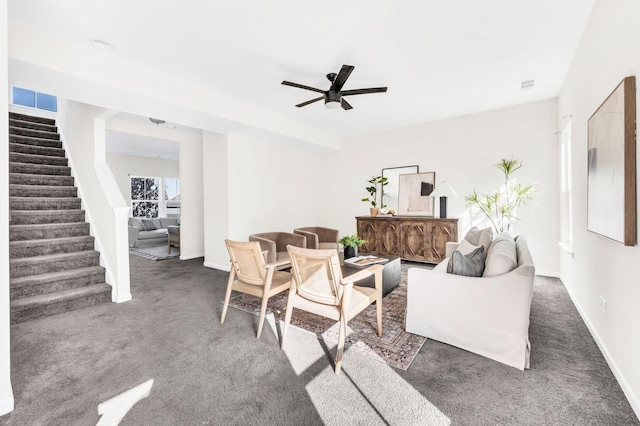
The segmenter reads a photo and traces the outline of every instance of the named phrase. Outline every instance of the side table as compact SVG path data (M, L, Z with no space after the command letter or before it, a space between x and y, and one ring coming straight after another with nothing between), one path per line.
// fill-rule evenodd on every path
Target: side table
M401 276L401 257L390 255L375 255L375 256L389 259L389 261L383 264L382 280L383 288L383 297L399 285ZM341 259L341 267L343 276L348 276L354 273L359 269L365 269L371 265L362 266L346 263ZM370 276L354 284L354 285L373 288L375 285L374 276ZM365 253L359 253L359 256L368 254Z

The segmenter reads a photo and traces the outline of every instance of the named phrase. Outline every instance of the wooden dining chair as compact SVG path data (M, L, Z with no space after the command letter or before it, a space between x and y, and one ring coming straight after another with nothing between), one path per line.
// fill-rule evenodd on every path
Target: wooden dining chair
M285 347L287 332L291 319L293 308L304 310L340 322L339 337L335 362L335 374L340 374L344 344L346 336L347 322L375 301L377 313L377 333L380 337L382 333L382 265L373 265L346 277L342 276L338 252L334 249L308 249L290 246L288 250L291 261L293 277L289 293L281 344L281 349ZM359 287L353 283L374 274L375 288Z
M220 323L224 323L232 290L262 298L257 337L261 336L268 299L274 295L289 289L291 280L291 273L277 270L275 269L289 263L288 258L274 263L267 263L259 242L255 241L249 242L241 242L225 239L225 243L229 253L231 266Z

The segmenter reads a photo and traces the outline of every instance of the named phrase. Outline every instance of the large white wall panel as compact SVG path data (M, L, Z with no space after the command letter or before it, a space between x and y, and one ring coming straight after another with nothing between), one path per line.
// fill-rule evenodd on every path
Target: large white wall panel
M355 232L356 224L354 216L369 215L369 205L359 200L366 196L365 185L372 176L381 174L382 168L412 165L419 165L420 172L436 172L436 190L443 189L445 180L459 193L458 197L448 196L448 216L461 218L459 229L462 238L469 223L464 195L472 193L474 189L486 193L495 190L503 181L503 174L494 166L502 157L522 159L527 165L513 175L524 183L536 183L540 191L535 208L523 207L519 213L521 219L514 224L515 233L525 235L531 249L538 272L554 275L558 273L558 170L557 103L554 99L413 126L346 140L342 151L326 154L321 188L324 221L340 229L342 234Z
M180 170L181 194L180 259L185 260L204 256L204 228L203 175L203 164L202 160L203 146L202 140L192 140L180 142Z
M229 220L230 212L229 195L230 191L228 173L227 136L205 131L203 135L203 154L202 158L203 168L204 218L205 252L204 264L209 267L225 270L230 270L229 257L223 240L229 237Z
M319 181L319 177L336 172L319 168L318 153L305 150L287 142L266 139L253 135L230 134L227 136L229 177L229 238L247 241L249 234L262 232L279 231L292 232L296 227L320 224L323 196L323 192L331 190Z
M640 2L633 0L598 0L595 5L574 58L559 100L559 117L571 115L573 136L574 254L561 253L561 276L583 317L599 344L638 416L640 416L640 369L637 364L640 357L640 335L637 328L640 323L640 285L637 266L640 259L640 247L626 247L621 244L587 231L587 120L625 76L635 75L637 79L640 71L640 27L637 20L640 15ZM599 299L601 295L607 302L606 317L599 312ZM636 160L640 159L639 149Z
M9 206L8 199L9 195L8 186L9 161L8 150L8 121L4 119L8 114L8 98L6 90L0 90L0 118L0 146L0 174L3 178L0 182L0 233L0 416L14 409L14 402L10 377L10 314L9 281ZM0 23L2 23L0 33L0 87L8 88L7 61L7 0L0 0Z

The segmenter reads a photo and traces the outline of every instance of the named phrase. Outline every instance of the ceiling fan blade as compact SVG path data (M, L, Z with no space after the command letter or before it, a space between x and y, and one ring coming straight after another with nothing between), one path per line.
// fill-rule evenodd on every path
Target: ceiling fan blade
M365 94L374 93L380 93L385 92L387 91L387 87L378 87L380 88L375 88L359 89L342 91L341 94L342 96L351 95Z
M321 93L324 93L324 91L320 89L315 88L308 86L302 85L300 84L287 81L282 81L282 83L281 84L298 88L304 89Z
M344 110L349 110L353 108L343 97L341 100L341 105Z
M316 98L302 103L295 106L298 107L302 107L307 105L318 101L324 99L324 96L323 96Z
M355 66L347 65L343 65L339 73L333 83L331 89L337 92L341 90L345 83L347 79L353 70Z

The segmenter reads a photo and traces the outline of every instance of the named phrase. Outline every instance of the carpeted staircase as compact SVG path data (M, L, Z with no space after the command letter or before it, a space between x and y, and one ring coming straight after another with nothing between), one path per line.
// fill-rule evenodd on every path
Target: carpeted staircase
M10 299L12 324L111 301L111 286L105 283L105 269L99 265L99 252L94 250L94 240L89 231L74 182L54 120L13 113L9 113L10 262Z

